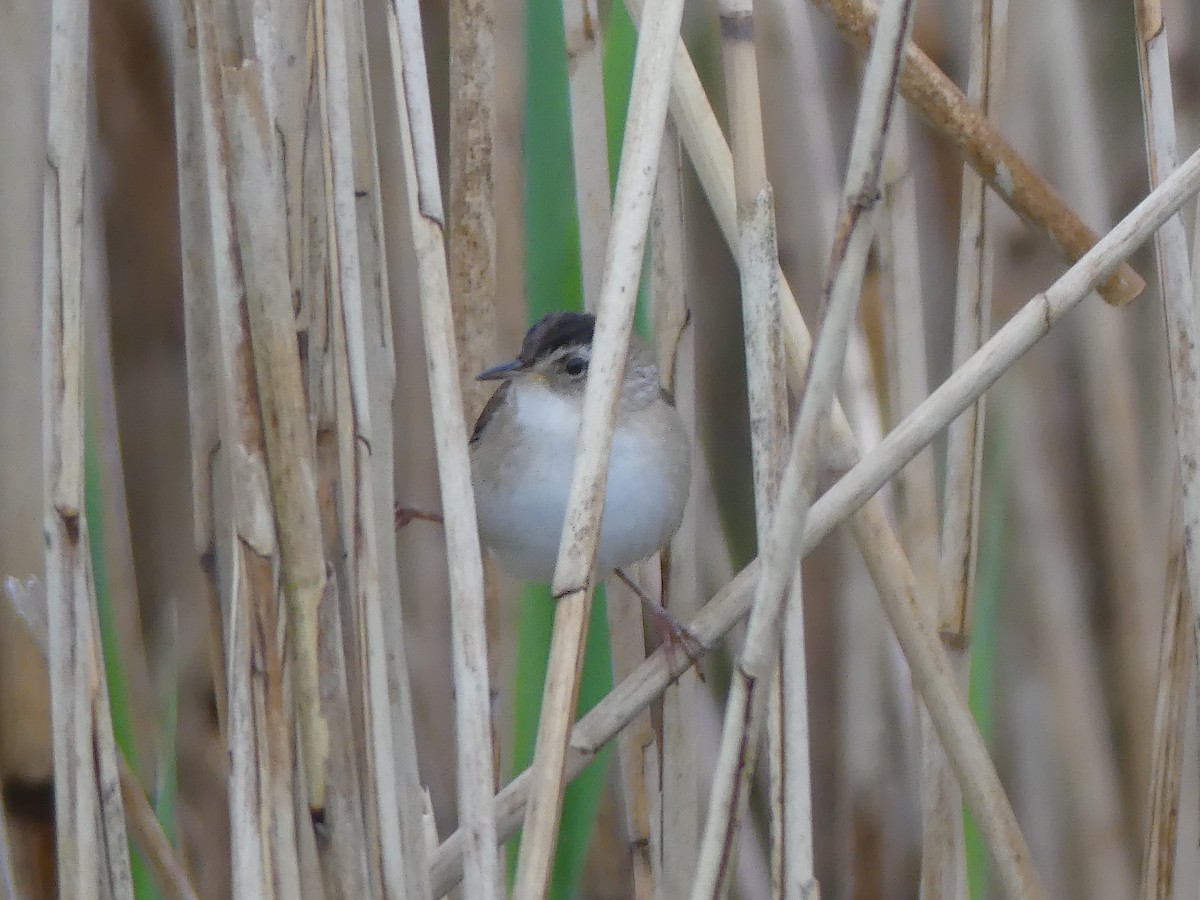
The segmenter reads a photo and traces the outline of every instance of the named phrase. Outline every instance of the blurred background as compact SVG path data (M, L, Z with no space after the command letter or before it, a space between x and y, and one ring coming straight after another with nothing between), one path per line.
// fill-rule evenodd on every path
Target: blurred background
M1140 874L1160 634L1171 569L1175 463L1162 311L1148 246L1134 261L1150 287L1131 307L1115 311L1092 296L988 394L970 701L1053 897L1130 897ZM165 739L178 777L178 840L202 897L228 897L228 815L224 799L226 755L217 732L200 569L193 542L172 93L172 4L150 0L93 0L92 13L94 235L108 301L90 310L89 335L110 334L113 393L116 432L105 432L97 465L109 476L103 533L127 533L133 561L109 560L112 629L124 663L129 721L144 784L153 789ZM918 739L911 686L856 548L840 528L805 564L816 870L826 898L915 898L919 860ZM1000 130L1099 232L1105 231L1148 191L1131 1L1012 0ZM42 574L39 376L42 185L50 5L41 0L5 0L0 15L0 577ZM555 2L495 0L497 78L495 148L498 262L496 362L511 356L536 305L555 304L547 230L574 206L561 101L537 66L562 43ZM702 530L701 598L708 598L753 556L755 538L737 272L693 177L686 171L688 299L695 327L698 440L712 494L693 498ZM773 3L759 11L758 48L769 173L777 201L780 260L811 327L826 259L821 199L839 185L814 184L803 92L814 88L827 113L839 180L856 107L860 59L816 10L790 0L812 22L817 57L798 67L792 28ZM48 702L44 665L13 615L0 603L0 773L12 842L27 898L54 896ZM418 521L398 533L402 603L414 697L420 769L443 837L454 827L453 701L444 544L441 529ZM380 114L379 137L399 384L395 403L397 500L406 506L440 510L417 296L392 117ZM950 371L961 158L914 116L910 130L929 379L936 385ZM599 770L599 817L584 827L581 860L565 896L618 899L632 894L619 797L611 771ZM993 322L1000 322L1066 269L1047 242L995 203L997 229ZM877 279L869 274L861 307L868 390L852 392L864 447L896 421L887 373L889 326ZM1200 9L1186 0L1165 2L1181 158L1200 141ZM503 780L512 773L522 590L501 580L492 647ZM969 3L927 0L918 6L914 39L961 87L967 78ZM1195 703L1188 703L1180 816L1180 884L1200 879ZM713 3L695 0L685 15L685 37L719 116L723 116L720 48ZM447 9L442 2L424 2L424 29L437 132L444 145L448 89ZM736 628L717 657L703 663L712 700L696 737L702 766L715 762L726 673L740 638ZM747 899L770 895L761 805L741 847L736 892ZM972 897L990 896L983 853L970 841ZM369 36L384 73L380 3L366 3ZM376 109L391 109L389 75L375 86ZM606 29L628 35L611 10L601 3ZM940 474L946 443L939 438L933 455ZM178 718L172 730L162 729L165 708Z

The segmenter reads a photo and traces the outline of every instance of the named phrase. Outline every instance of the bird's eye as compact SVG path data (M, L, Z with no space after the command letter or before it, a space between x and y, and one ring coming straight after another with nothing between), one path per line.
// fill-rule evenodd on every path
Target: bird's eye
M566 373L572 377L576 377L584 373L587 367L587 361L579 356L572 356L566 360L564 367Z

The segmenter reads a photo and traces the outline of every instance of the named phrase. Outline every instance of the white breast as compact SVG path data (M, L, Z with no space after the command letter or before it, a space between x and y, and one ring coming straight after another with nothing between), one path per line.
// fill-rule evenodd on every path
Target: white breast
M552 578L567 504L580 419L577 408L549 390L530 385L516 393L514 412L521 436L521 451L506 454L486 485L476 482L476 496L481 536L514 575L547 582ZM619 429L614 438L596 571L602 574L645 558L662 548L679 523L682 501L671 487L672 472L660 430Z

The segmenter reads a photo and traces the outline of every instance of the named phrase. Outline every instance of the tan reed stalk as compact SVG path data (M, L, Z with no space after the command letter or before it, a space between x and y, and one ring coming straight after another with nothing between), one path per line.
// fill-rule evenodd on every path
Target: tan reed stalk
M491 799L494 783L482 562L472 487L448 271L443 239L444 217L441 200L419 10L415 0L402 0L387 5L388 21L410 225L416 250L424 337L429 363L429 377L449 568L458 760L458 815L469 837L466 868L467 896L491 899L500 892L495 851L497 836Z
M930 594L934 622L964 690L967 686L978 545L985 406L983 399L950 425L947 439L946 484L942 523L940 568ZM956 280L952 368L959 366L981 346L990 331L992 281L995 239L988 212L988 187L970 166L963 167ZM931 740L927 740L924 767L922 893L931 900L966 898L966 874L961 797L944 757ZM966 99L986 118L994 116L1000 105L1007 45L1008 0L977 0L972 6L970 71Z
M492 0L457 0L449 4L450 103L449 122L449 205L447 227L448 268L466 424L474 423L490 396L492 386L473 377L494 361L497 342L496 304L498 299L495 166L496 62L494 7ZM513 630L506 627L493 567L486 553L483 558L484 602L490 685L500 681L504 660L512 658L516 641ZM499 778L502 741L496 718L492 716L491 725L494 776Z
M1034 399L1012 410L1006 418L1015 472L1013 506L1018 553L1029 571L1030 584L1039 586L1025 614L1039 656L1053 711L1051 729L1064 776L1065 793L1071 808L1070 826L1082 863L1077 878L1084 895L1099 900L1116 900L1134 895L1134 869L1122 828L1120 782L1098 668L1089 639L1087 600L1078 548L1073 545L1053 475L1062 466L1047 458L1055 436L1043 400ZM1022 383L1021 396L1036 398L1032 380Z
M1155 667L1153 642L1159 626L1161 581L1151 540L1156 525L1147 512L1146 487L1150 482L1138 438L1144 422L1131 330L1122 317L1097 308L1067 331L1082 370L1082 392L1087 413L1083 418L1093 471L1090 480L1098 500L1103 551L1100 555L1113 611L1112 640L1127 664L1117 667L1114 695L1123 720L1126 807L1132 810L1131 820L1138 826L1149 767L1149 729ZM1110 225L1115 202L1105 177L1105 96L1091 85L1088 47L1084 39L1087 6L1071 0L1055 0L1041 5L1036 44L1050 90L1043 96L1050 104L1053 139L1065 192L1075 200L1083 214L1102 228Z
M210 220L218 362L214 367L220 378L218 419L220 444L229 461L218 494L228 498L231 525L217 554L228 565L229 593L224 599L228 696L227 740L230 759L229 792L234 893L261 896L300 896L299 863L293 806L292 716L284 701L283 634L285 610L275 576L278 559L265 450L251 352L237 220L233 208L233 194L240 186L229 166L235 152L241 155L239 176L244 176L250 153L260 152L254 162L263 167L262 148L253 129L234 138L230 131L247 126L244 120L254 108L261 116L261 95L253 64L221 71L222 48L238 42L237 25L207 0L196 4L196 28L208 213ZM260 672L252 678L252 659L257 660Z
M118 755L117 760L121 794L128 828L137 846L150 866L159 887L174 900L195 900L197 895L191 885L183 864L168 841L134 773L123 756ZM10 576L5 579L4 594L47 664L49 660L49 631L47 599L44 587L36 578L29 578L23 583ZM8 860L4 856L8 846L0 846L0 887L7 886L3 879ZM15 900L20 896L13 887L7 895ZM5 823L0 814L0 831ZM5 836L0 833L0 845Z
M755 609L748 624L746 641L738 661L727 707L717 774L702 844L697 878L692 895L697 900L724 894L737 828L747 802L762 717L761 682L773 674L778 626L790 575L787 560L796 558L791 551L805 527L814 492L812 464L821 431L827 427L872 238L884 139L895 101L896 74L902 49L911 24L912 2L895 0L885 6L880 28L867 63L841 207L823 293L824 310L822 330L814 346L792 442L792 448L768 537L763 542L763 573L756 590Z
M717 5L723 46L722 52L730 125L738 215L738 257L744 330L755 503L756 532L761 544L770 529L788 438L788 400L782 339L777 238L773 191L767 179L752 0L722 0ZM807 764L807 693L804 681L805 660L799 570L797 566L784 607L783 636L776 635L777 661L771 674L767 713L772 888L777 896L798 896L799 884L812 882L811 800ZM792 739L803 742L804 747L792 747ZM794 763L801 763L804 769L791 770ZM793 823L789 814L804 817Z
M85 257L99 252L95 232L85 237L86 210L93 200L88 183L89 8L86 0L56 0L52 6L42 257L42 429L46 594L50 632L48 662L50 678L58 885L64 896L81 898L125 898L133 895L122 803L90 561L88 524L84 508L84 302L104 303L94 284L85 284Z
M424 795L417 770L416 739L400 595L394 528L393 402L396 394L396 367L375 123L363 5L355 4L354 24L347 33L352 70L350 86L361 283L363 337L348 344L348 352L364 354L367 383L351 385L356 395L350 410L362 410L364 395L373 439L364 431L367 419L355 420L353 434L347 434L345 415L339 430L340 452L347 468L342 482L358 485L358 497L341 513L343 540L356 550L350 583L358 585L343 616L352 632L346 643L347 664L353 666L352 710L358 705L363 737L359 762L372 883L385 876L378 890L386 897L428 897L427 854L417 800Z
M937 66L911 42L906 46L899 78L899 91L936 130L950 140L991 188L1022 218L1047 234L1060 253L1074 263L1097 241L1097 236L1028 163L996 131ZM831 18L844 37L859 50L864 52L876 27L877 11L871 0L810 0ZM1123 305L1140 294L1145 282L1125 263L1098 290L1113 305Z
M1177 511L1173 510L1166 594L1152 738L1151 767L1139 899L1144 900L1170 900L1175 894L1178 824L1181 796L1184 729L1187 720L1188 694L1195 650L1195 634L1190 625L1190 608L1183 598L1183 577L1182 528Z
M687 298L686 240L681 155L678 132L669 118L665 128L651 221L649 293L657 345L658 368L664 388L673 396L688 431L693 454L689 502L680 528L662 559L663 604L682 620L689 620L699 608L698 507L708 482L702 476L703 460L696 439L695 340ZM663 695L661 748L649 771L659 784L649 794L658 807L652 811L652 869L660 898L683 897L691 880L699 839L700 789L696 741L698 701L701 689L696 671L689 669Z
M618 393L626 359L667 104L670 63L677 45L682 0L671 0L658 6L643 24L635 59L632 90L598 312L593 354L582 416L583 424L552 591L557 601L545 692L534 756L534 793L527 812L514 892L518 898L542 896L547 888L561 805L567 744L576 701L585 632L590 610L592 574Z
M1183 542L1184 579L1196 637L1200 640L1200 554L1190 536L1200 530L1200 476L1194 464L1200 445L1200 351L1197 347L1196 303L1200 298L1200 277L1189 266L1186 231L1181 214L1167 221L1157 234L1155 244L1167 334L1167 356L1172 388L1175 443L1179 461L1178 483ZM1172 890L1173 866L1164 866L1160 855L1174 850L1176 820L1164 821L1161 817L1177 806L1179 786L1178 762L1170 757L1182 751L1170 745L1181 739L1179 729L1170 732L1173 694L1188 690L1169 663L1179 655L1174 649L1178 638L1170 627L1164 627L1158 674L1171 680L1158 680L1154 739L1158 744L1151 761L1151 814L1159 820L1147 822L1149 840L1161 842L1156 852L1155 843L1147 844L1142 896ZM1166 29L1162 6L1157 0L1138 0L1136 7L1137 49L1150 186L1160 184L1177 166L1176 130ZM1168 594L1167 626L1173 622L1170 606L1177 602L1173 592ZM1193 255L1192 265L1200 265L1200 256ZM1174 790L1174 797L1163 796Z
M572 143L584 302L587 309L594 312L599 301L611 213L611 191L603 75L603 38L596 0L563 0L563 23L568 65Z
M1035 296L969 360L815 503L800 548L809 551L849 516L889 618L910 663L916 687L925 701L957 773L967 802L1009 897L1045 896L1029 867L1029 853L936 637L924 630L911 610L915 602L915 588L910 567L879 503L870 497L942 429L978 397L1089 293L1191 196L1200 191L1200 156L1197 152L1184 163L1046 291ZM589 713L573 729L567 764L571 776L582 770L591 755L662 691L676 672L660 650ZM688 626L707 647L749 611L748 593L760 573L757 560L745 569L708 604ZM497 796L497 820L501 836L510 835L519 823L533 779L529 769L512 780ZM432 867L438 891L457 877L462 839L458 832L443 842Z

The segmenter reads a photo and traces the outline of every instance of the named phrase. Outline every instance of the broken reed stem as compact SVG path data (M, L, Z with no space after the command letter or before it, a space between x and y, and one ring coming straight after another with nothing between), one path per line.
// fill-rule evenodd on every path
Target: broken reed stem
M1046 234L1069 262L1078 261L1099 238L1025 159L1018 154L971 104L953 82L911 41L906 45L899 77L899 91L932 126L954 144L983 179L1023 219ZM869 44L876 27L877 9L869 0L810 0L832 19L844 38L862 52ZM1097 289L1107 302L1122 306L1141 294L1145 281L1125 262Z
M678 42L683 0L666 0L646 19L637 45L628 115L597 318L593 353L582 413L582 428L552 590L557 602L546 684L534 755L535 789L527 812L514 893L517 898L542 897L548 886L563 791L567 744L576 701L585 634L591 602L591 588L616 407L626 361L668 100L670 64Z
M695 332L687 302L687 275L681 149L675 124L668 118L665 128L651 221L649 295L656 339L659 376L665 389L675 400L693 449L692 476L683 522L662 559L663 604L680 620L689 620L699 608L698 508L704 483L701 473L704 462L696 450ZM696 742L700 685L696 671L689 668L663 695L661 748L650 775L658 785L651 798L658 801L651 830L651 862L653 875L663 897L683 897L692 878L699 839L700 791Z
M1029 853L936 636L922 627L911 609L915 602L915 587L910 566L874 493L994 382L1158 228L1189 197L1200 191L1200 155L1197 151L1045 292L1035 296L970 359L814 504L799 550L808 553L849 517L890 619L913 672L915 685L928 706L963 788L964 798L977 823L1009 898L1045 896L1030 868ZM577 723L571 734L568 771L573 775L636 714L664 691L669 681L689 661L670 661L661 649ZM746 567L704 607L688 627L705 647L710 647L749 610L749 594L761 569L757 560ZM533 782L532 770L525 770L496 795L498 830L505 839L517 828ZM431 870L436 890L445 891L453 884L460 861L462 837L456 831L440 847Z
M1176 214L1157 233L1155 243L1167 336L1167 357L1172 389L1175 442L1178 453L1183 577L1196 638L1200 639L1200 500L1200 473L1197 469L1197 455L1200 451L1200 357L1195 305L1200 296L1200 272L1189 270L1187 239L1182 215ZM1176 133L1165 20L1158 0L1139 0L1136 4L1137 49L1150 186L1155 187L1175 170L1177 163ZM1178 806L1180 785L1178 762L1169 756L1181 750L1168 744L1183 741L1179 730L1163 733L1170 725L1171 701L1181 687L1159 681L1152 755L1151 816L1159 819L1147 821L1148 833L1142 896L1154 891L1169 897L1172 886L1176 819L1163 821L1161 817ZM1164 627L1158 674L1181 678L1168 666L1177 637ZM1193 263L1200 267L1200 236L1193 251ZM1168 596L1169 605L1177 602L1175 596Z
M769 532L787 447L789 413L783 348L775 210L772 189L767 179L758 70L755 55L755 26L752 0L720 0L717 5L722 39L722 55L728 105L738 211L738 261L745 343L756 531L761 542ZM772 879L776 895L782 895L788 854L785 848L791 837L785 806L789 795L790 774L786 762L784 681L794 688L795 670L805 666L803 642L797 647L776 637L778 660L771 677L767 716L770 777L769 795ZM811 877L811 826L795 823L798 831L795 864L808 867L807 877ZM791 793L807 792L808 773L795 772L800 783ZM798 611L787 605L788 616ZM794 712L796 707L789 702L787 710ZM803 695L794 698L804 705ZM793 581L798 583L798 567Z
M563 0L562 9L569 78L570 116L582 279L585 308L594 313L599 302L611 214L611 189L603 74L603 42L600 17L595 0Z
M46 592L49 629L49 661L58 883L61 894L75 898L132 898L133 891L123 809L90 562L88 525L84 508L84 314L85 290L93 303L103 303L102 296L84 285L84 254L98 251L94 244L85 250L85 225L88 190L89 5L86 0L55 0L52 5L46 163L44 178L42 301L42 431Z
M812 500L815 473L811 464L823 433L827 429L872 238L884 141L895 102L896 73L902 48L911 25L912 0L892 0L884 8L881 26L867 63L841 207L823 293L824 311L822 328L815 345L793 435L791 450L770 529L763 543L763 571L727 706L720 755L693 894L696 900L721 895L728 878L737 828L746 806L761 725L763 680L773 675L785 591L794 572L794 548L804 530Z
M491 801L494 779L482 562L471 477L443 231L444 216L441 203L419 9L415 0L392 0L387 9L410 224L416 252L424 336L429 365L429 381L449 568L458 760L458 814L469 837L466 868L467 895L484 899L499 896L496 828Z

